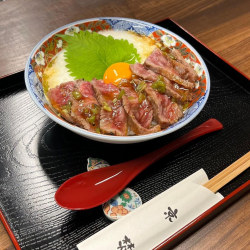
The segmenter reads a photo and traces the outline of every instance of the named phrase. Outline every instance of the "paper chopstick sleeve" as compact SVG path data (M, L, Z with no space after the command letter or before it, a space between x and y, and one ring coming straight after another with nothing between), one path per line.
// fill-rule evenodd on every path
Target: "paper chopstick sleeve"
M85 250L116 249L120 250L127 249L132 249L141 250L152 249L175 233L222 199L224 199L222 195L213 193L208 189L202 186L208 179L206 174L203 169L201 169L195 173L144 204L129 214L100 231L86 240L77 245L79 250Z

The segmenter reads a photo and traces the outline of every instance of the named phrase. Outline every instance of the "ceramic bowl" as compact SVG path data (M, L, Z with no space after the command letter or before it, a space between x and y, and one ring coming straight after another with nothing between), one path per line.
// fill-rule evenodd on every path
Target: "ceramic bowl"
M25 81L27 89L32 99L39 108L49 117L55 122L72 131L80 135L90 139L102 142L122 144L135 143L146 141L169 134L183 127L195 118L203 108L208 98L210 89L210 77L206 66L203 60L197 51L189 43L179 36L172 32L162 27L153 24L138 20L123 18L103 17L105 18L96 18L83 20L66 25L52 32L43 38L33 49L27 61L25 69ZM165 40L168 45L181 51L182 54L187 61L192 64L199 77L199 86L195 92L195 98L192 102L192 106L186 110L183 118L168 128L156 133L146 135L134 136L118 136L106 135L94 133L73 125L60 118L48 108L47 101L44 95L42 84L42 76L45 68L52 58L63 49L62 42L59 42L60 38L54 35L60 33L78 32L81 30L91 30L97 32L104 29L122 30L126 31L130 30L140 34L142 34L153 37L157 40L160 40L163 35L166 39Z

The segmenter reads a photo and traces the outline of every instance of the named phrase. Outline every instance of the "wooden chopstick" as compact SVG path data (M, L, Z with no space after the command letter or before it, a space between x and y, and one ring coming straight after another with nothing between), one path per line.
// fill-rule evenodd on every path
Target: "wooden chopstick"
M218 190L229 182L245 170L250 166L250 152L249 152L243 156L228 167L224 170L218 174L206 183L203 186L209 189L214 193L218 191Z

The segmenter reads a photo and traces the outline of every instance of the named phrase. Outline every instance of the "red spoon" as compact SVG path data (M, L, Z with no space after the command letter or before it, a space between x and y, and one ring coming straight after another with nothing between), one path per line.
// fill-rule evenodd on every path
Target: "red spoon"
M161 158L174 150L199 137L214 131L220 130L224 127L220 122L215 119L210 119L181 137L161 148L146 155L130 161L104 168L80 174L71 178L62 184L58 189L55 195L55 199L58 204L59 205L64 208L74 210L83 210L92 208L102 204L110 199L126 187L128 183L136 177L140 173L149 166Z

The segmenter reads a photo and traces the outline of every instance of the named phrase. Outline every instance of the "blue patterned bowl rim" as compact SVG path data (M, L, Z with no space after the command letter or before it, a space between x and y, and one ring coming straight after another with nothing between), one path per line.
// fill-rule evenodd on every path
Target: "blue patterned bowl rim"
M35 103L41 110L44 113L54 121L64 127L76 133L89 138L99 141L105 141L111 143L134 143L149 140L169 134L181 128L190 122L200 113L207 101L210 91L210 78L208 70L205 63L199 54L194 47L190 45L187 41L168 29L162 27L154 24L139 20L135 19L115 17L101 17L97 18L94 18L82 20L68 24L57 29L53 31L43 38L33 49L30 54L26 63L24 75L25 75L25 81L26 87L32 99ZM126 27L125 30L133 30L138 32L138 30L146 35L148 35L153 32L157 30L162 30L175 37L182 42L189 48L193 51L200 62L205 72L207 84L205 85L207 86L205 94L195 103L189 108L182 119L168 128L159 132L151 134L146 135L130 136L115 136L99 134L90 132L81 128L74 126L67 122L62 120L56 116L50 113L43 105L44 101L39 98L32 88L32 84L35 84L29 78L30 73L33 69L30 63L36 52L43 43L52 36L62 30L75 25L87 22L94 21L98 21L105 20L114 30Z

